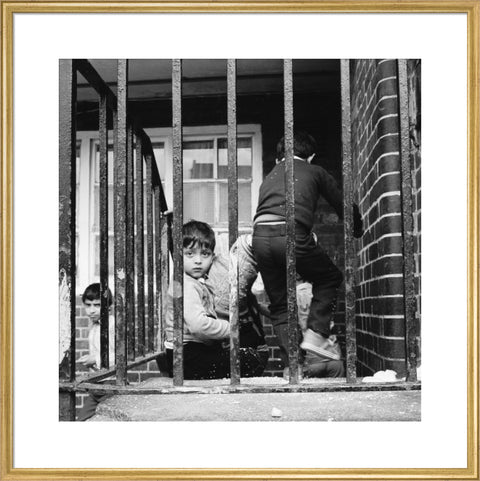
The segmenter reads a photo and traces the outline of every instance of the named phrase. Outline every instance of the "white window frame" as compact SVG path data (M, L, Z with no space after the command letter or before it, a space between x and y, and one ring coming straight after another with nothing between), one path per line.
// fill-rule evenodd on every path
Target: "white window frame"
M94 172L96 144L100 141L98 131L78 131L76 142L80 141L80 158L77 176L79 187L77 213L78 236L77 269L77 294L81 294L87 285L93 282L98 282L98 276L94 276L95 262L95 247L91 230L94 218L94 201L93 203L95 177ZM252 137L251 217L253 219L258 201L258 191L263 178L262 139L261 128L260 124L242 124L237 126L237 137ZM225 124L216 126L183 127L183 141L208 140L213 140L216 153L217 138L227 138L227 128ZM172 128L150 128L145 130L153 143L164 142L165 159L171 159L173 155L172 136ZM170 209L173 204L173 171L171 162L167 162L165 166L165 177L164 181L166 202ZM217 235L220 250L225 251L225 243L228 243L228 226L213 227ZM251 232L251 224L238 226L240 233ZM218 179L213 178L204 181L218 183ZM113 234L113 225L109 226L109 236ZM192 182L201 182L203 179L192 179ZM218 168L215 163L214 172ZM220 203L216 200L217 208ZM219 189L215 189L218 195Z

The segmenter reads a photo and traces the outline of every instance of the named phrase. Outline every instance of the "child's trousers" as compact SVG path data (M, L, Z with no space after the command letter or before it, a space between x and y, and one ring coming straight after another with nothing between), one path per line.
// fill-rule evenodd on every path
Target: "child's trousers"
M192 380L211 379L220 379L230 377L230 352L228 348L224 348L219 342L211 345L194 342L188 342L183 345L184 378ZM240 366L240 373L242 377L248 377L259 376L263 373L267 360L254 348L239 348ZM173 350L166 349L167 372L171 378L173 375Z
M312 300L309 314L307 320L307 327L327 338L330 334L330 322L336 305L337 291L344 277L321 247L317 245L311 233L302 232L297 226L296 239L296 271L304 279L312 283ZM287 332L288 320L286 274L286 224L255 224L252 241L253 249L269 300L272 324L279 340L280 346L285 353L288 348L288 337Z

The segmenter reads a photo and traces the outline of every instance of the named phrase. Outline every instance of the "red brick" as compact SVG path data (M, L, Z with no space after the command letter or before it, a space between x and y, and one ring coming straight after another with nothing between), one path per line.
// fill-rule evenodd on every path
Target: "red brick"
M379 340L378 353L383 356L392 359L405 359L405 342L403 338L393 339L380 338Z
M398 91L397 88L397 81L396 77L391 79L385 80L377 84L377 89L376 93L379 98L383 97L384 96L396 95Z
M144 381L150 378L159 377L160 377L160 373L157 369L157 372L142 372L140 375L140 381Z
M385 336L394 337L404 337L405 333L405 322L403 318L399 319L386 318L382 320L383 324L383 330ZM403 303L403 297L402 300Z
M134 382L136 383L140 381L140 375L138 372L134 372L130 371L127 374L127 378L129 382Z
M369 157L368 161L372 167L377 161L378 158L384 154L399 151L399 135L391 135L386 137L385 137L378 141L373 150L370 149L366 152Z
M77 317L75 321L76 327L88 327L89 325L89 321L87 317Z
M381 198L378 204L378 208L380 216L391 213L397 213L401 212L401 198L400 194L396 195L391 195Z
M398 153L389 153L391 154L385 155L378 159L377 163L378 169L378 174L379 176L389 172L400 171L401 167L400 162L400 157Z
M76 340L76 349L88 349L88 340L83 340L79 339L81 340Z

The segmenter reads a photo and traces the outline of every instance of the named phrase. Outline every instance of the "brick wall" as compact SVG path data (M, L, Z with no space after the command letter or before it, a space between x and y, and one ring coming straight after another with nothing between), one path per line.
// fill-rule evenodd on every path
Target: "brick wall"
M84 307L80 296L77 296L76 301L76 347L75 354L76 360L89 353L88 346L89 318L86 315ZM86 394L80 392L76 394L76 406L77 416L79 410L83 405ZM80 363L76 363L76 376L84 374L89 370Z
M357 296L356 312L358 361L358 374L362 376L371 374L379 370L392 369L403 375L405 371L403 284L403 256L401 202L401 181L399 125L397 88L397 68L395 60L356 60L351 63L352 130L352 142L354 181L354 190L364 221L365 234L358 243Z

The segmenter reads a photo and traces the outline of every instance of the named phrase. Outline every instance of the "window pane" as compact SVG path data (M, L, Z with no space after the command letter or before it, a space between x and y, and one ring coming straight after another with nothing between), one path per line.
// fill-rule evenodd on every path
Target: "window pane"
M246 223L251 223L252 219L251 208L251 183L239 183L238 188L238 216L239 222ZM228 222L228 204L227 183L219 183L220 193L220 199L219 203L220 217L220 222Z
M165 164L166 164L164 144L163 142L156 142L152 144L152 145L160 177L163 182L165 180L166 172Z
M114 239L113 235L109 235L108 246L108 268L109 276L114 276ZM94 238L95 246L95 261L94 276L99 279L100 273L100 238L99 234L95 234ZM110 285L111 290L113 285Z
M99 211L100 207L99 200L99 185L94 185L94 192L94 223L92 227L92 231L99 231ZM109 184L108 189L108 223L109 229L113 229L113 213L114 205L113 186Z
M251 179L252 163L252 138L237 138L237 153L238 175L238 179ZM226 137L218 140L218 178L228 178L228 146Z
M80 201L80 197L79 193L80 189L80 158L81 144L81 140L77 140L76 143L76 211L75 215L76 235L76 246L75 253L76 259L75 263L76 263L77 280L78 282L79 268L79 223L80 208L81 210Z
M113 184L113 162L114 158L113 149L113 145L109 143L107 152L108 166L108 182ZM95 174L95 183L99 183L100 179L99 178L99 163L100 157L99 146L98 142L95 147L95 164L94 168Z
M184 223L192 219L201 221L213 224L215 220L214 218L215 206L215 183L199 182L188 183L184 183Z
M80 212L80 207L81 209L80 202L79 192L80 186L80 159L81 141L77 140L76 145L76 218L75 216L76 225L77 237L78 235L78 220Z
M183 179L198 179L213 178L214 153L213 146L214 144L212 140L208 140L204 141L189 141L183 143Z
M81 140L77 140L76 145L76 183L78 187L79 182L80 164L80 158L81 144Z

